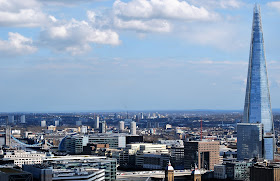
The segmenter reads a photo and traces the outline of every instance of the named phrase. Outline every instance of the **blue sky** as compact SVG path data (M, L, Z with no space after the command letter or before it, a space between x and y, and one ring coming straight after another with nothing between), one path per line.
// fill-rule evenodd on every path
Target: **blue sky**
M272 108L280 108L280 61L279 46L280 38L279 34L280 26L280 1L201 0L70 0L0 0L0 83L1 87L0 92L0 112L37 111L35 112L62 111L127 110L168 110L201 109L243 109L249 52L253 8L256 1L261 4L264 35L272 104Z

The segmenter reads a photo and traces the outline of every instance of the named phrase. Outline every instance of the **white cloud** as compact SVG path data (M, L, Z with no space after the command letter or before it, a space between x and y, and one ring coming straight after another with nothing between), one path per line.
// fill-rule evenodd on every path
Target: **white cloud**
M244 6L244 2L243 2L239 0L191 0L189 1L195 5L200 6L201 6L213 9L222 8L222 9L235 8L240 8L243 4Z
M114 13L118 16L122 17L135 18L141 18L164 19L162 18L168 19L191 20L212 20L218 18L217 14L209 12L205 8L201 7L197 7L189 4L185 1L173 0L133 0L127 3L123 2L119 0L116 0L113 6Z
M119 18L115 18L114 22L115 26L119 28L135 30L142 31L147 32L145 31L158 32L170 32L171 30L171 26L169 22L165 20L158 20L154 19L150 20L131 20L125 21Z
M60 6L71 6L78 5L82 3L89 3L101 1L106 1L104 0L37 0L40 2L44 4L45 5Z
M34 46L33 45L32 39L24 37L18 33L15 33L9 32L9 36L8 40L0 40L0 50L1 54L3 54L7 56L12 56L30 54L36 52L37 48Z
M41 9L40 5L37 1L33 0L17 1L19 0L0 0L0 26L15 27L34 27L39 26L44 23L47 19L46 15L41 11Z
M79 54L83 53L91 49L90 43L93 43L115 45L121 44L120 43L119 37L117 33L109 29L105 30L97 29L89 25L89 23L85 21L78 21L74 19L70 21L58 21L48 26L50 27L45 27L43 31L41 32L40 41L43 45L48 47L58 52L62 52L65 51L71 53L72 55Z
M124 2L120 0L116 0L113 5L114 25L119 28L133 30L141 31L162 32L171 32L171 20L186 21L213 21L219 19L219 15L213 12L209 12L209 11L202 7L198 7L191 5L185 1L175 0L133 0L128 2Z
M278 10L280 10L280 1L275 1L271 2L269 2L268 1L267 6L274 8Z

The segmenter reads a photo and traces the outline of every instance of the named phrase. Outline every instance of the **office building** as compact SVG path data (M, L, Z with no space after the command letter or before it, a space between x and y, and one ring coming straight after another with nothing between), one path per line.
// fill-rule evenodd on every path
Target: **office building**
M87 126L83 126L79 129L81 129L81 133L86 134L88 130Z
M14 120L14 115L8 115L8 121L10 124L14 124L15 118Z
M263 155L262 157L268 160L273 160L274 158L275 143L274 136L274 129L270 98L268 79L267 72L265 53L264 46L264 41L262 27L261 14L259 5L255 5L253 16L253 21L251 43L248 71L247 83L245 99L243 118L242 123L259 123L263 124L263 143L264 141ZM238 149L243 149L239 147Z
M136 135L136 122L132 121L130 125L130 134L132 135Z
M41 120L41 127L46 127L46 120Z
M10 146L11 144L11 126L9 125L7 125L5 129L5 144L6 146Z
M5 152L3 158L4 161L13 161L14 165L16 165L20 167L22 167L22 165L41 164L45 155L44 153L40 153L33 151L29 152L31 151L17 150L12 150L14 151Z
M241 160L255 158L262 158L263 154L263 125L260 123L238 123L237 126L237 133L238 131L237 138L238 142L237 143L237 154L238 160Z
M76 181L80 180L89 181L100 180L105 180L105 170L103 169L93 168L89 168L88 165L84 165L79 167L75 166L77 167L74 169L68 166L67 162L65 163L60 163L59 166L53 167L52 168L51 164L24 165L22 170L32 173L34 180L45 181L53 181L51 180L60 181L71 181L75 180Z
M88 174L83 178L88 177L86 178L91 177L92 179L84 179L87 180L104 180L104 179L96 179L98 178L93 179L95 177L100 177L102 178L104 175L104 171L105 171L105 181L116 181L116 171L117 171L116 167L117 163L116 159L104 157L95 156L83 155L73 155L69 156L54 156L46 157L44 160L44 165L47 165L55 170L57 175L54 175L55 177L61 178L62 175L59 177L61 168L61 172L75 174L73 175L77 177L80 175L81 180L83 180L82 174ZM79 180L69 177L69 174L68 177L69 181L72 180Z
M99 124L100 126L99 121L99 116L97 116L95 120L95 125L94 123L95 126L94 127L95 129L99 129Z
M55 126L58 127L60 123L60 121L59 120L55 120Z
M124 134L96 134L92 135L69 135L63 138L60 143L59 146L59 150L71 154L80 154L84 152L83 148L89 144L100 144L109 145L109 149L125 148L126 144L126 135Z
M24 171L18 170L20 169L8 168L0 168L0 180L3 181L33 181L33 179L32 174Z
M280 179L280 165L278 164L268 164L268 166L265 162L265 164L261 163L262 164L256 164L251 167L250 168L250 181L279 181Z
M107 127L106 121L103 121L99 123L99 133L106 133Z
M253 166L252 165L252 162L244 161L238 161L236 162L228 162L224 164L226 167L226 173L227 179L234 180L248 180L250 176L250 171L249 167Z
M193 141L189 142L185 142L184 147L184 165L185 169L191 169L195 168L195 165L197 165L199 170L200 169L213 170L215 164L219 164L220 163L219 150L219 142L213 141Z
M169 152L166 147L166 145L161 144L141 143L136 143L134 144L127 144L126 146L120 154L119 159L120 165L121 167L130 168L135 168L144 169L142 168L151 169L165 169L168 162L170 158L169 153Z
M77 120L76 122L76 126L81 126L82 125L82 121L81 120Z
M214 165L214 178L217 179L222 179L222 180L227 178L226 171L226 165L222 164L216 164L218 165Z
M119 124L119 132L123 132L124 130L124 121L120 121Z
M26 119L25 115L21 115L20 118L20 122L24 124L25 122L26 124Z

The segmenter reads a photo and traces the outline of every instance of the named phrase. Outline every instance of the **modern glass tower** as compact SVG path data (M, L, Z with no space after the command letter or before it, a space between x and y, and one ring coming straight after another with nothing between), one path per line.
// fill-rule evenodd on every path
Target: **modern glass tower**
M251 39L251 46L250 51L248 72L246 92L244 109L243 118L243 123L261 123L263 126L263 137L264 143L263 157L269 160L273 160L274 156L274 143L275 145L274 136L274 129L270 98L267 71L265 54L264 43L261 18L260 6L256 5L254 9L253 18L252 32Z

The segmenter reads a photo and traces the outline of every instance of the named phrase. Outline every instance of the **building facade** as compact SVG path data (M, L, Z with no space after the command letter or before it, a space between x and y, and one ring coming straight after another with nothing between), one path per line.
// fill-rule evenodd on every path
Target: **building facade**
M270 98L267 71L265 54L263 33L262 29L261 14L259 5L256 5L254 9L253 18L252 32L250 53L249 60L248 73L245 100L243 118L242 123L259 123L263 124L263 128L264 132L263 134L264 144L263 153L264 153L263 157L269 160L273 160L274 156L275 143L274 138L274 129ZM243 149L239 147L238 149Z
M197 164L199 170L203 168L207 170L214 170L214 165L220 163L219 150L219 142L213 141L192 141L190 142L185 142L184 147L184 165L185 169L194 169Z
M237 143L237 154L238 160L241 160L253 158L262 158L263 154L263 125L260 123L238 123L237 126L237 133L238 131L237 138L238 142Z

